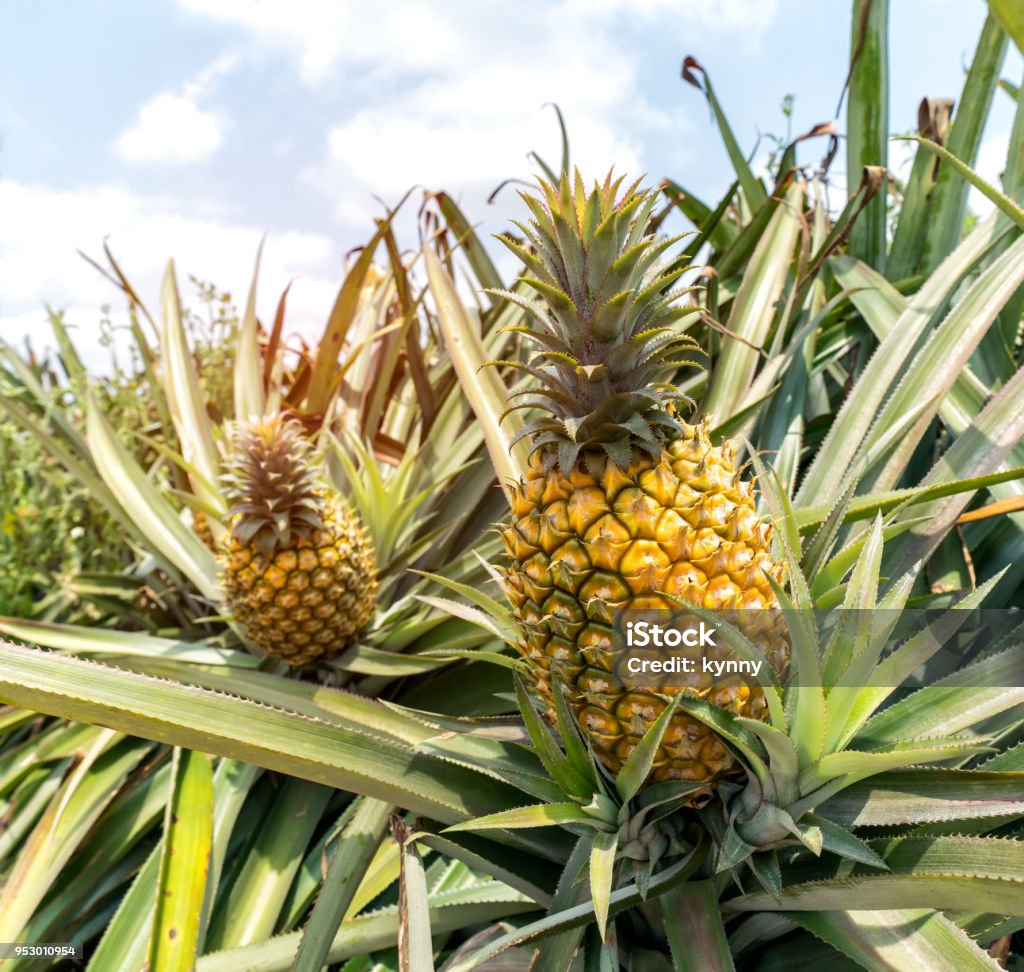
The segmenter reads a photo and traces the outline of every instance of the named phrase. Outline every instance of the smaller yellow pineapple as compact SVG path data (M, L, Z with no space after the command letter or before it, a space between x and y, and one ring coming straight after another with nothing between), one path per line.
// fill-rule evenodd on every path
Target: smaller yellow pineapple
M193 528L195 533L200 540L207 548L215 553L217 552L217 545L208 516L202 510L197 510L193 512Z
M219 557L223 570L222 580L228 604L249 638L269 655L282 659L295 667L336 654L367 624L375 611L377 587L375 553L360 521L335 492L322 485L311 463L310 448L299 423L275 417L240 425L235 434L224 488L230 503L228 530Z

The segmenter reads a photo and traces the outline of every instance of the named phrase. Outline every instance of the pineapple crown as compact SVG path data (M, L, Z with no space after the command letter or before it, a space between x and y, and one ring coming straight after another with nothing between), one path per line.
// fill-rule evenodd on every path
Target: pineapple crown
M274 416L238 424L235 429L223 482L225 495L231 503L232 535L239 543L253 544L262 555L269 556L277 549L310 535L323 528L322 508L323 492L311 463L311 448L301 425L295 420Z
M556 463L567 476L581 455L591 465L608 459L625 469L639 451L658 456L665 440L682 432L675 403L691 401L669 379L684 365L698 365L686 356L701 349L678 325L679 320L697 309L677 301L692 288L672 289L687 267L662 259L679 237L657 239L653 222L656 193L639 189L639 180L620 192L624 178L610 175L587 191L578 170L572 179L565 172L557 185L539 177L540 195L520 192L533 217L529 224L515 222L530 245L526 246L506 234L498 237L528 268L522 282L538 295L534 298L508 292L501 294L526 311L526 323L507 329L521 334L535 350L527 362L496 362L527 372L537 383L512 395L509 411L532 409L542 413L526 424L516 440L529 436L548 469Z

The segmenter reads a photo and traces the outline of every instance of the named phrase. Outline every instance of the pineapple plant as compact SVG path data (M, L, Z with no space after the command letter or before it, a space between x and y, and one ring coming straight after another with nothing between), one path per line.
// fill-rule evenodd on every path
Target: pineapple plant
M665 707L665 694L625 685L614 669L623 648L613 627L621 611L672 611L680 601L749 618L748 633L777 672L784 671L789 653L785 638L765 618L777 604L769 577L782 578L770 552L772 527L756 512L754 487L737 469L734 444L713 445L706 420L692 426L678 416L684 397L671 380L697 345L679 329L679 321L696 308L681 303L673 287L687 267L661 261L672 240L654 236L652 218L657 196L610 176L588 192L578 173L554 183L540 179L540 197L521 194L534 219L522 228L531 249L508 237L499 237L530 269L524 281L540 298L507 295L526 312L528 324L515 329L537 350L526 364L514 364L537 379L512 405L541 413L519 433L532 439L529 469L513 491L511 518L501 530L509 563L504 583L523 631L522 651L531 677L553 716L553 683L565 685L576 716L597 756L612 773L617 772ZM653 780L712 781L735 765L729 751L708 727L680 711L673 718L652 773ZM763 718L765 702L759 686L737 678L664 686L664 693L701 697L739 717ZM683 649L699 672L703 647Z
M270 655L298 667L336 653L369 622L376 607L377 580L373 546L356 514L347 507L338 494L319 481L309 445L298 422L278 416L240 424L234 434L224 494L230 503L229 529L220 552L225 598L248 638Z

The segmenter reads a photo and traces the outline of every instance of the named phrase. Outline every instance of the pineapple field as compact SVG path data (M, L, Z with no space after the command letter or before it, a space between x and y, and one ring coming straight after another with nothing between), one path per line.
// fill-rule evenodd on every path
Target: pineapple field
M505 187L519 215L491 240L453 194L415 189L370 225L311 337L297 327L284 290L262 314L261 246L243 303L168 264L158 293L136 286L131 254L106 245L93 266L128 316L128 349L97 370L64 314L48 310L52 354L0 341L0 962L14 970L261 972L700 972L1024 970L1024 84L1002 76L1008 50L1024 48L1024 16L1016 0L990 0L955 102L925 97L916 130L893 137L888 112L891 44L888 0L835 5L848 26L850 59L840 115L770 151L746 145L700 61L686 57L677 88L709 113L731 165L725 195L703 202L680 172L600 172L572 151L572 118L558 112L562 158L531 157L534 178ZM985 121L1000 103L1014 118L997 184L977 173ZM910 154L904 170L889 166L894 144ZM975 217L970 192L990 206Z

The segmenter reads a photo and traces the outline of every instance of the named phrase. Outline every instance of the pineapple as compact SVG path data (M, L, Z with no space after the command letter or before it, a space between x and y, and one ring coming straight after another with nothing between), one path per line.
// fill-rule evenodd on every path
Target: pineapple
M679 610L668 595L717 611L742 612L771 665L781 672L788 660L788 648L761 611L778 606L765 572L781 576L769 553L770 527L756 514L754 487L740 477L729 442L718 448L710 442L706 423L691 426L677 417L676 404L685 397L667 381L696 345L675 326L687 312L671 288L685 268L664 266L659 260L673 241L656 239L650 226L655 196L610 177L587 193L577 172L574 183L564 176L557 186L541 180L541 198L522 193L534 220L520 227L532 247L500 238L530 269L525 281L541 296L538 302L507 295L526 310L528 323L518 329L538 350L524 368L538 383L515 396L514 408L534 408L541 414L523 429L533 442L529 469L513 491L513 517L501 530L507 554L506 588L524 635L520 650L550 714L555 681L567 687L569 702L598 759L615 774L666 705L665 696L683 691L743 716L761 718L766 704L761 689L741 679L643 690L626 686L614 673L623 649L613 627L618 611ZM707 727L680 711L672 720L650 778L710 782L734 766L728 750ZM700 648L684 649L700 669Z
M361 523L336 494L319 483L310 460L310 447L298 422L275 417L240 425L234 437L224 492L231 503L229 529L220 553L226 600L249 638L267 653L297 667L334 654L365 626L374 613L377 584L374 551Z
M217 544L214 538L213 533L208 516L202 510L195 510L193 513L193 528L195 533L202 543L210 550L217 553Z

